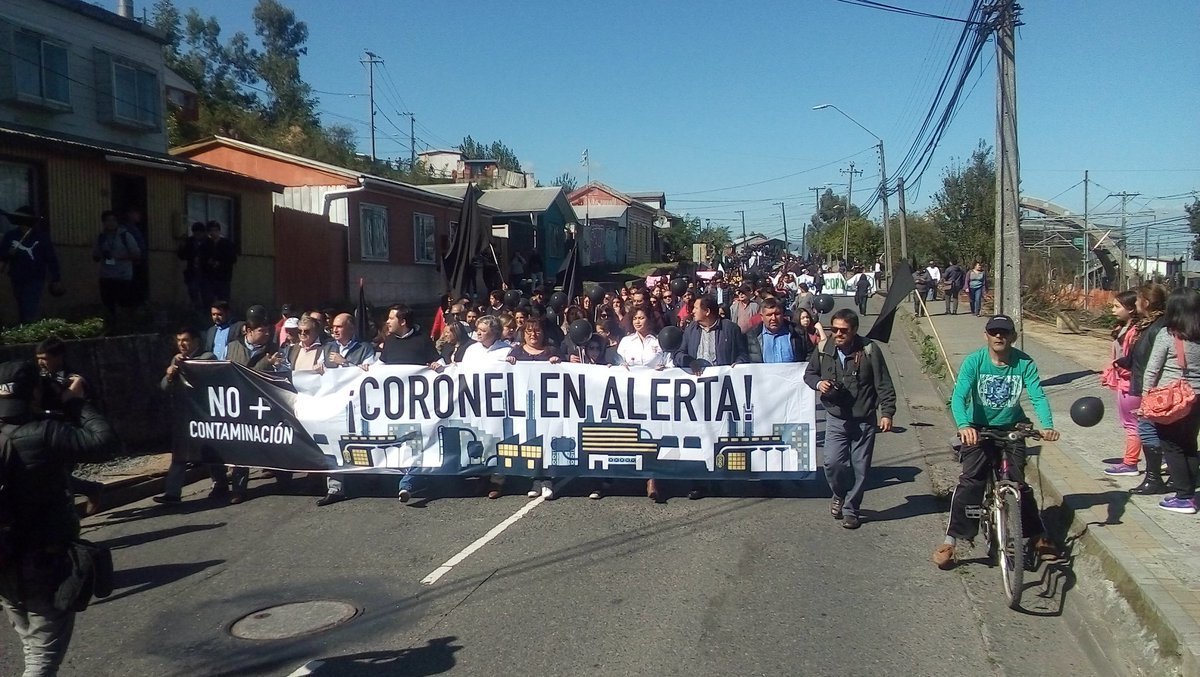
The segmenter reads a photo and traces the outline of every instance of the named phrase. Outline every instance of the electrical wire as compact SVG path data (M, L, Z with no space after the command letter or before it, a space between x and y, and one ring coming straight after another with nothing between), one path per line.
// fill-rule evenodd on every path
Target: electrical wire
M892 12L910 16L956 22L972 25L980 25L976 22L971 20L928 13L895 6L889 5L871 0L835 0L841 3Z

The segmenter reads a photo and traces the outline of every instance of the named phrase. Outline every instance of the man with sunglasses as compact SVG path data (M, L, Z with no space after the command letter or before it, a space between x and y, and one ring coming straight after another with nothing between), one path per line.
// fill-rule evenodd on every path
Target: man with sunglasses
M997 315L990 318L985 326L987 345L963 359L950 404L962 444L960 453L962 473L951 500L949 524L945 541L935 549L933 560L938 569L953 568L957 539L973 540L978 530L978 519L968 518L968 512L978 512L994 459L990 446L992 442L979 439L979 428L1008 428L1030 421L1021 406L1021 392L1026 391L1041 425L1043 439L1052 442L1059 439L1059 433L1054 430L1051 408L1042 387L1037 366L1029 355L1013 347L1017 334L1014 321L1006 315ZM1026 455L1023 443L1007 446L1008 478L1021 486L1022 532L1033 540L1036 552L1042 560L1058 558L1058 549L1044 534L1044 529L1033 493L1024 480Z
M824 451L824 471L833 495L830 511L834 519L841 520L843 528L856 529L860 526L859 509L866 488L865 484L871 465L877 432L890 432L896 409L896 393L882 352L872 341L858 335L859 317L852 309L842 309L833 314L830 331L832 335L809 359L804 377L805 384L818 392L826 413Z

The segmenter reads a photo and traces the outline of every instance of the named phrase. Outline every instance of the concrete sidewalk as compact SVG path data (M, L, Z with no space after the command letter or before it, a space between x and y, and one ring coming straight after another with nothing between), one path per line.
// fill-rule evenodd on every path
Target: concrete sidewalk
M1030 464L1030 481L1040 483L1048 504L1059 500L1070 520L1068 541L1079 551L1097 557L1104 573L1153 637L1169 664L1176 655L1181 674L1200 675L1200 527L1196 517L1167 512L1156 506L1161 497L1129 495L1128 488L1141 481L1141 477L1108 477L1102 472L1108 463L1121 460L1125 436L1118 423L1113 393L1099 385L1099 373L1107 362L1107 342L1103 337L1057 334L1053 328L1026 322L1023 350L1035 359L1052 406L1055 426L1064 436L1057 444L1046 444L1040 458ZM918 337L938 335L956 373L964 356L984 346L986 316L977 318L967 313L951 316L941 314L942 302L931 302L932 317L914 318L906 306L907 322L917 327ZM1104 421L1092 428L1081 428L1070 421L1069 408L1077 398L1099 396L1107 406ZM948 378L942 384L947 400L954 383Z

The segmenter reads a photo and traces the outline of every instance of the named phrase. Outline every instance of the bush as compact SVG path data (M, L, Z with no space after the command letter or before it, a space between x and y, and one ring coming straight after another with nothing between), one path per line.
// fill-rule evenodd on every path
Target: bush
M0 331L0 344L21 344L36 343L51 336L56 336L61 339L75 339L92 338L102 335L105 329L104 320L98 317L94 317L77 322L69 322L63 319L53 318L45 319L34 323L22 325Z

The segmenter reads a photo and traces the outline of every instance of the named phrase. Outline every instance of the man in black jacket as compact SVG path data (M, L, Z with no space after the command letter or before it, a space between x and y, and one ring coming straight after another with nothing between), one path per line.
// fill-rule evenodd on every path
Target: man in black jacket
M876 431L889 432L896 409L896 394L885 360L878 346L857 334L859 319L854 310L842 309L834 314L831 323L831 337L809 360L804 379L809 387L818 391L826 413L826 431L823 451L826 479L833 493L831 514L849 529L859 528L860 520L858 514L872 460ZM881 415L877 424L877 410Z
M690 370L699 376L705 365L722 366L749 363L745 337L735 322L720 318L718 305L714 297L706 295L693 300L693 322L684 329L682 346L673 356L674 365Z
M7 362L0 365L0 448L6 447L8 460L0 471L5 489L0 495L0 515L5 523L0 531L0 605L22 641L26 675L54 675L63 661L73 631L75 599L64 609L55 600L57 591L70 574L67 547L79 537L79 522L69 486L70 471L77 462L104 460L118 445L113 429L94 406L81 399L74 389L63 392L63 407L68 421L34 418L32 405L41 395L37 367L31 362Z
M786 319L783 306L776 298L768 297L761 302L760 307L762 322L749 330L746 334L748 361L752 363L775 363L802 362L807 359L811 342L804 336Z

